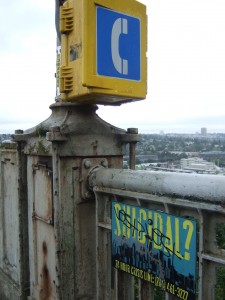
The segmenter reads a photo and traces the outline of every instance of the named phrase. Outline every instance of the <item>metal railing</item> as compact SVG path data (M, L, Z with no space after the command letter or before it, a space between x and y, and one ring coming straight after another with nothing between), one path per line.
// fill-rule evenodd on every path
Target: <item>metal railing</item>
M181 217L192 218L197 221L197 265L198 279L196 300L211 300L224 299L216 296L216 278L217 270L225 267L225 250L218 244L218 230L219 226L225 226L225 177L217 175L180 174L164 172L154 172L98 168L91 172L89 179L89 183L95 194L96 202L97 254L97 299L155 299L155 287L147 282L141 281L134 283L134 277L111 267L111 202L116 201L141 207L153 210L160 211ZM165 299L179 299L165 292ZM132 286L136 286L135 290Z
M58 149L55 144L53 156L25 156L20 143L1 148L0 189L0 299L46 299L47 295L52 299L79 299L86 297L99 300L150 299L161 300L181 299L160 290L158 286L142 279L138 279L112 266L112 201L154 211L162 212L182 218L194 219L197 223L197 300L224 300L225 296L225 177L220 175L202 175L147 171L139 171L108 168L112 162L105 157L77 159L75 164L73 157L59 160ZM62 274L61 286L56 284L59 270ZM93 200L88 188L92 188L95 195ZM56 175L60 165L60 175ZM87 294L87 288L92 291ZM61 259L57 261L59 254Z

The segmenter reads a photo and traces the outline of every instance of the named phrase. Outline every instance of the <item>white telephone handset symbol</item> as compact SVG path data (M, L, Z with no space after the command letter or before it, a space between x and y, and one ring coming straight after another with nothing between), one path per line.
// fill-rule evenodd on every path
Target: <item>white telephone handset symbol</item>
M123 18L118 18L114 23L112 28L111 41L111 47L112 59L115 69L120 73L124 75L127 75L128 73L128 60L124 59L121 58L119 51L119 39L121 34L127 34L128 32L127 19Z

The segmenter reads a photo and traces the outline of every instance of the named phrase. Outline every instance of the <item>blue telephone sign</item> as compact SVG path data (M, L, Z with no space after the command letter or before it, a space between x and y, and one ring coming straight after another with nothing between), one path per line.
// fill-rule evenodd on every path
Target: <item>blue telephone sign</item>
M140 22L139 18L133 17L122 13L98 6L97 7L96 19L97 23L96 51L97 55L97 73L98 75L131 80L140 81L141 77L141 49Z

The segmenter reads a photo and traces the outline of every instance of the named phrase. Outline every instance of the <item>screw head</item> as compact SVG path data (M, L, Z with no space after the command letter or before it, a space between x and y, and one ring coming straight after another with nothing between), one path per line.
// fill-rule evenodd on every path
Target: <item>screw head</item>
M91 161L87 160L84 162L84 166L86 169L90 169L92 165Z

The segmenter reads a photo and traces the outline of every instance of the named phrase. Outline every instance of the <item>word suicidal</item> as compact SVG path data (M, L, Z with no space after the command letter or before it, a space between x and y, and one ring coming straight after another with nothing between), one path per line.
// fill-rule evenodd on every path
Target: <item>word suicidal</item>
M138 215L135 207L126 206L126 210L122 208L120 204L114 204L114 210L116 222L117 227L114 234L118 236L122 235L128 238L133 238L138 240L142 244L152 244L152 248L159 250L163 250L164 255L168 257L175 255L179 259L190 260L190 254L189 249L192 236L194 229L192 221L164 214L155 211L140 209ZM180 234L185 234L186 238L184 245L184 249L183 254L180 250Z

